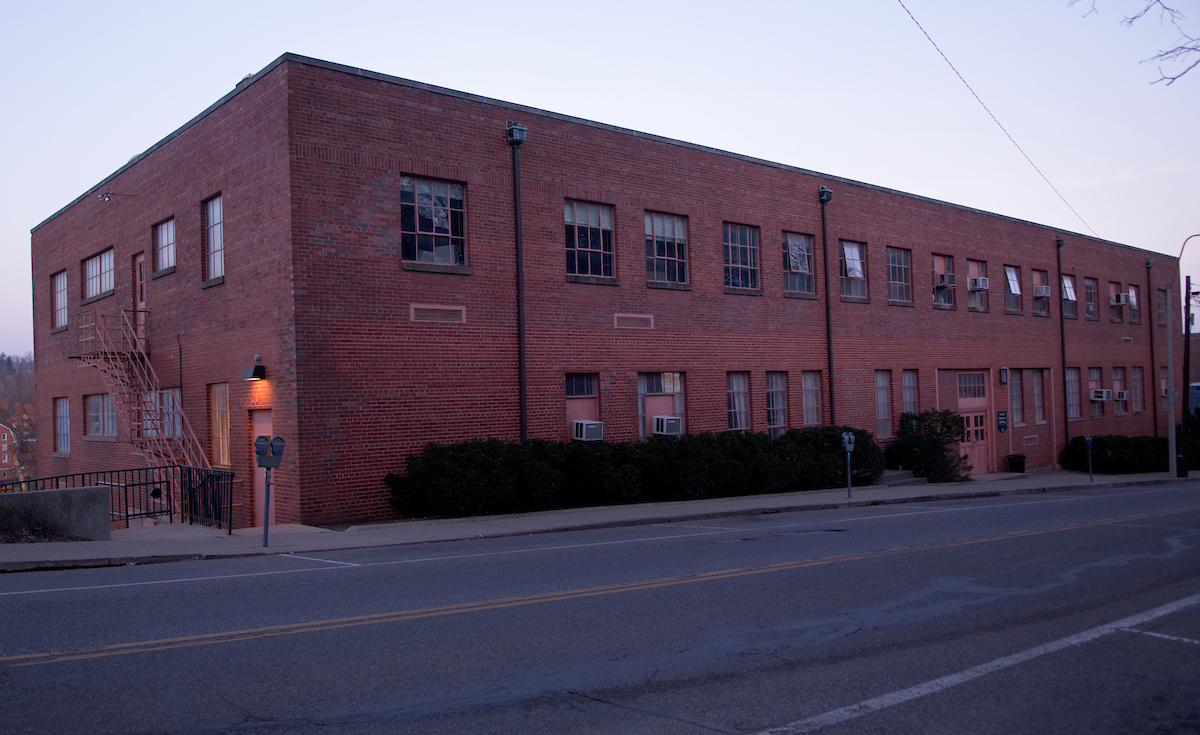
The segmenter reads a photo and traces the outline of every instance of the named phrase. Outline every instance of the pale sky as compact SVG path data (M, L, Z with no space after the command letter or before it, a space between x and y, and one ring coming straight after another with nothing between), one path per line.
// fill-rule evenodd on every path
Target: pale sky
M1018 143L1084 220L1073 214L1009 141L895 0L676 2L610 0L604 3L366 0L351 3L263 0L176 2L0 0L0 78L4 104L0 133L0 351L21 354L32 350L30 230L230 91L240 79L290 52L770 160L930 197L1173 255L1200 226L1200 68L1170 86L1155 83L1157 68L1139 62L1174 44L1179 34L1151 15L1126 30L1119 20L1143 7L1140 0L1095 0L1099 12L1083 17L1092 0L1070 8L1065 0L903 0L905 4ZM1200 35L1200 1L1177 0L1192 36ZM1200 280L1200 237L1190 242L1181 273Z

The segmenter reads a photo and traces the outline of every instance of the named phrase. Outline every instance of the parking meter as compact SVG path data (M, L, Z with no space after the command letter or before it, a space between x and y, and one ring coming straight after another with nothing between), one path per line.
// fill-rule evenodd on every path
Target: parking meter
M1092 452L1093 440L1091 435L1084 435L1084 441L1087 451L1089 471L1089 482L1094 482L1094 479L1092 463Z
M280 466L285 443L282 437L276 436L272 439L261 435L255 438L254 444L257 466L265 469L265 480L263 518L263 547L268 547L268 534L270 499L270 486L271 470Z
M847 491L847 497L851 499L852 495L851 485L852 487L851 454L854 450L855 436L853 432L842 432L842 439L843 447L846 453Z

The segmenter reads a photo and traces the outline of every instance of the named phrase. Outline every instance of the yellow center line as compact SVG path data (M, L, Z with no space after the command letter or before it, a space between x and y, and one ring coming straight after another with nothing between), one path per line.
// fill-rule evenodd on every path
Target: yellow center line
M559 590L515 597L501 598L416 609L261 627L248 629L68 650L0 657L0 663L13 667L97 658L242 641L444 616L579 599L778 572L913 553L953 548L1142 520L1200 510L1200 505L1182 508L977 537L754 566L727 569L568 590Z

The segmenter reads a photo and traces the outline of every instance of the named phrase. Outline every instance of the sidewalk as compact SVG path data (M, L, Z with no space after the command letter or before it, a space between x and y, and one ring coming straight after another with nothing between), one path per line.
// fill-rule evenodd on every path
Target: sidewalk
M262 547L262 528L235 529L232 535L209 526L170 524L114 530L110 541L95 541L0 544L0 572L154 563L181 560L292 553L313 553L333 550L534 534L568 530L689 521L734 516L940 500L1165 484L1187 482L1164 473L1098 476L1089 484L1088 474L1053 469L1022 474L1000 473L977 475L971 481L930 485L882 485L854 488L849 500L845 488L766 495L574 509L506 515L434 520L403 521L350 527L343 531L293 524L276 525L269 528L269 548Z

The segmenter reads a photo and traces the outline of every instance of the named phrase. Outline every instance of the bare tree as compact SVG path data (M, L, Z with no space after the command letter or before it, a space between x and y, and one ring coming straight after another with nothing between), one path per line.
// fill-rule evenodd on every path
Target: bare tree
M1162 26L1171 25L1179 35L1173 47L1161 51L1141 63L1156 63L1160 77L1151 83L1165 82L1168 86L1189 72L1200 64L1200 38L1189 35L1180 24L1186 16L1176 7L1170 6L1159 0L1140 0L1145 4L1141 11L1131 16L1126 16L1121 22L1122 26L1129 27L1156 9ZM1096 6L1096 0L1090 0L1089 10L1084 16L1099 12ZM1174 64L1173 73L1167 73L1163 68L1162 63ZM1069 0L1068 7L1074 7L1082 0Z

